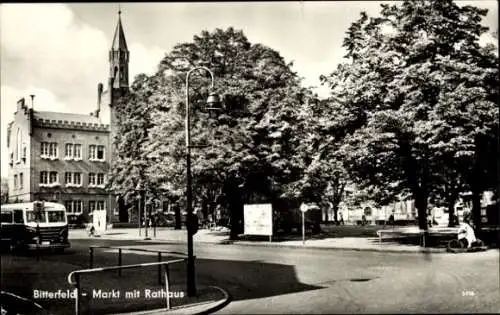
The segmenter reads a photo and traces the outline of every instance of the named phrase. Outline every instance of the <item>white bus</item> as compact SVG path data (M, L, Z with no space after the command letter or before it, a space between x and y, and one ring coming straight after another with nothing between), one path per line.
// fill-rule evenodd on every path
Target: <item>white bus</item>
M0 217L1 221L0 236L2 248L19 249L56 249L61 251L70 246L68 239L68 226L66 210L64 206L60 204L50 202L34 201L34 202L10 204L1 205Z

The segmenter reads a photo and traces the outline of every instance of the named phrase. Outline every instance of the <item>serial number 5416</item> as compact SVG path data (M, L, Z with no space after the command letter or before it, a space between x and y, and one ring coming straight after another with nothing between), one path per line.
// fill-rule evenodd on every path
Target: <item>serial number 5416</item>
M463 290L462 292L462 296L465 297L470 297L475 296L475 292L473 291L467 290Z

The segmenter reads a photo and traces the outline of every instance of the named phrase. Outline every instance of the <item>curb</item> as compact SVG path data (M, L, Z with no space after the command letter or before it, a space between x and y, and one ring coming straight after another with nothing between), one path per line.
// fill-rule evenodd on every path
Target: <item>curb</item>
M212 288L218 290L225 296L221 299L213 302L202 303L201 305L205 304L213 305L208 308L201 311L195 312L188 312L190 308L200 307L200 304L196 303L180 306L168 310L164 308L149 310L127 313L117 313L112 315L144 315L167 314L182 314L203 315L210 314L214 312L218 311L228 305L231 301L231 297L229 293L225 290L217 286L205 286L208 288Z
M431 248L414 250L401 248L403 249L379 248L361 248L342 246L337 246L333 247L323 246L293 245L274 243L276 244L260 244L250 243L238 241L230 241L226 243L218 243L221 244L225 244L230 245L230 244L246 246L276 247L289 248L295 248L313 250L340 250L363 251L380 252L403 253L446 253L446 248Z
M377 252L400 253L426 254L433 253L438 254L449 253L446 248L429 248L409 249L403 248L399 249L389 248L380 248L376 247L370 248L360 248L344 246L317 246L299 245L281 244L277 242L271 243L252 243L245 241L240 241L224 240L222 241L195 241L194 244L230 245L232 245L262 247L271 247L288 248L308 250L339 250L362 251ZM183 245L187 242L179 241L172 241L160 239L155 239L145 240L141 238L129 238L125 237L121 238L117 237L107 237L104 235L99 238L101 239L116 240L131 240L155 243L169 244L174 245Z
M208 286L217 289L223 293L224 297L222 300L215 305L201 312L197 313L194 314L196 315L201 315L210 314L219 311L230 303L232 298L231 297L229 293L225 290L217 286Z

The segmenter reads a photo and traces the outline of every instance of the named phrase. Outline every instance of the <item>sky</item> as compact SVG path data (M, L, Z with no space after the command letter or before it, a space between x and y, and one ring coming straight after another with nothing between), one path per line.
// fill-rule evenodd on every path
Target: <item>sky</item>
M342 44L346 29L358 18L361 11L366 11L370 17L378 14L381 2L371 1L296 1L292 2L237 2L121 3L121 17L130 54L130 83L138 73L154 74L161 58L178 43L190 41L203 30L213 31L217 28L225 29L231 26L244 32L251 43L262 43L280 52L287 62L294 62L294 69L304 80L304 85L317 87L316 92L321 96L327 96L328 90L320 85L319 76L331 73L341 61L345 53ZM108 75L108 54L118 17L119 3L75 3L29 4L0 4L1 130L1 176L6 178L8 167L6 137L7 124L13 119L17 100L23 97L31 104L29 94L35 94L34 104L35 110L40 110L87 114L96 109L97 99L97 85L100 81L106 86ZM498 30L498 1L477 0L458 2L490 9L483 24L493 30ZM481 42L498 41L488 34L482 37Z

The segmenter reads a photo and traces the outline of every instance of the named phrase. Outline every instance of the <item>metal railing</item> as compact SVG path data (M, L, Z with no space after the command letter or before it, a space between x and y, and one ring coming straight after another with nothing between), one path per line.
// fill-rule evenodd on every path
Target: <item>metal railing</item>
M159 266L160 271L162 266L165 266L164 270L164 274L166 295L166 309L169 310L170 309L169 282L169 265L172 264L187 261L187 258L183 258L169 261L166 261L147 263L107 267L86 269L82 270L78 270L71 272L68 276L68 283L75 287L76 291L75 300L75 314L80 315L81 292L80 283L81 275L102 272L118 270L121 274L121 269L129 269L145 267L152 266ZM71 281L73 276L75 277L75 281Z
M153 250L134 248L117 247L109 246L101 246L98 245L94 246L89 246L89 268L94 268L94 253L95 249L111 249L118 250L117 254L118 254L117 260L118 266L122 266L122 258L123 250L129 251L144 252L157 253L157 262L162 262L162 254L172 255L187 258L187 254L180 252L169 251ZM159 265L158 270L158 284L162 285L162 274L161 269L162 271L161 265ZM118 276L121 276L121 269L118 269Z

